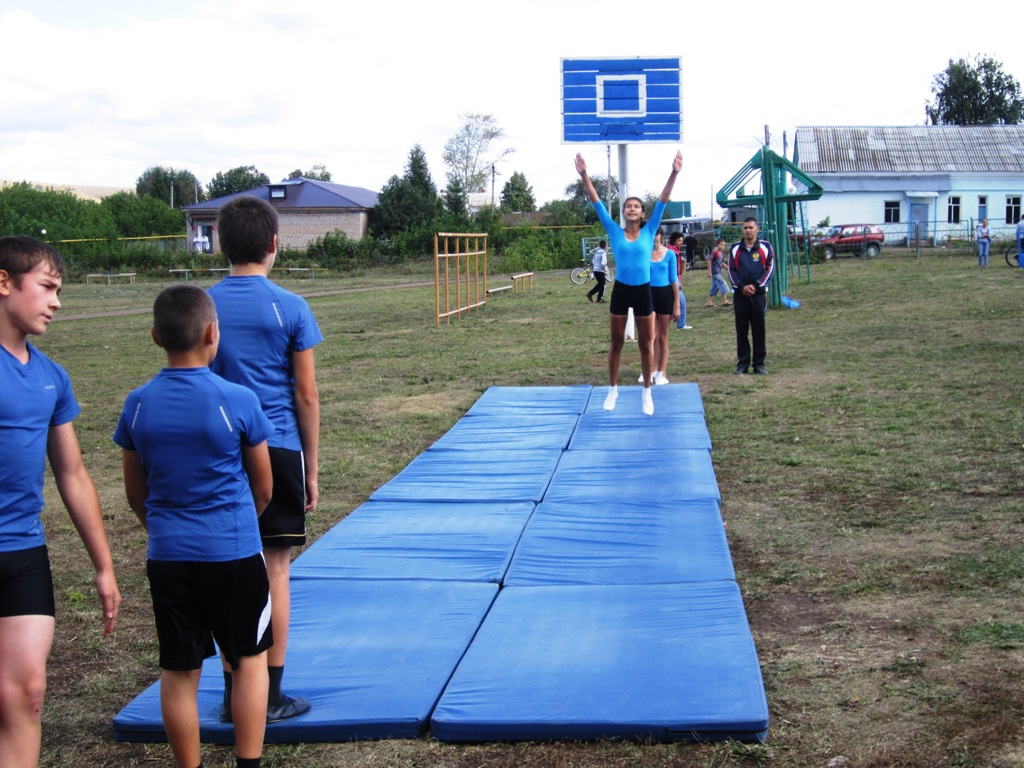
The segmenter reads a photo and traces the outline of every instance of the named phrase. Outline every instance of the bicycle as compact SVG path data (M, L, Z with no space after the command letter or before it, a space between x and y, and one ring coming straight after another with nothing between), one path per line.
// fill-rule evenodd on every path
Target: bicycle
M1019 254L1019 248L1017 243L1015 242L1006 249L1005 254L1005 259L1008 266L1015 268L1020 267Z
M582 285L594 277L593 270L593 265L584 263L584 266L574 267L570 273L570 278L572 282L578 285ZM609 265L605 269L606 282L611 284L614 280L614 269Z

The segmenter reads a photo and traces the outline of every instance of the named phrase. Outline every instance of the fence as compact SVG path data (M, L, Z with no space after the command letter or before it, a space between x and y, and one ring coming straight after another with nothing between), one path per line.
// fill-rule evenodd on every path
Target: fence
M435 325L439 326L441 317L449 323L452 315L460 316L485 305L487 292L487 233L436 233L434 237L435 263ZM454 297L451 292L454 286Z

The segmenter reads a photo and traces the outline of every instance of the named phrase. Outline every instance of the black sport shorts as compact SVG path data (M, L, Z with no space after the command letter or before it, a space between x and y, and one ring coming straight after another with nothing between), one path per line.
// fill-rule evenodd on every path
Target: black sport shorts
M655 313L659 315L671 315L673 311L675 300L675 294L671 285L669 286L659 286L651 288L653 304Z
M0 552L0 617L35 615L55 616L55 605L52 576L47 547L42 545L28 549L5 552Z
M269 447L273 479L272 499L259 518L259 527L264 548L301 546L306 543L305 513L305 481L303 456L302 452Z
M626 285L617 280L613 286L609 310L610 314L624 316L628 314L628 309L632 308L635 317L645 317L651 315L654 311L650 285L649 283L637 286Z

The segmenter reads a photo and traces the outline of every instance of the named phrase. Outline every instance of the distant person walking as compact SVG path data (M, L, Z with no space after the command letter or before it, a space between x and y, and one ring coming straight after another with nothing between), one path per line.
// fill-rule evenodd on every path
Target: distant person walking
M691 330L693 327L687 324L687 308L685 295L682 288L683 276L688 267L684 258L681 253L683 234L680 232L673 232L669 237L669 241L667 248L675 254L677 266L677 274L679 285L679 313L676 319L676 325L677 329Z
M759 227L754 217L748 217L743 224L743 240L731 246L729 253L729 274L735 290L734 301L735 324L737 339L737 365L734 373L740 375L748 373L751 365L755 374L765 374L766 342L765 319L767 308L767 286L771 278L774 266L774 252L770 243L758 237Z
M629 309L633 309L640 353L644 385L642 395L642 410L647 415L653 415L654 407L651 392L654 325L654 311L650 283L651 254L654 246L654 238L675 182L682 165L682 154L677 150L669 177L649 220L645 221L643 200L631 196L623 202L622 211L625 227L612 220L587 173L587 165L581 154L576 154L575 167L582 180L586 193L608 235L616 261L617 274L609 307L611 340L608 358L608 365L610 389L603 406L605 410L614 410L618 396L617 379Z
M606 241L600 239L598 247L594 250L592 263L593 267L593 273L597 284L587 293L587 299L593 303L595 294L597 297L597 303L604 303L604 296L606 284L607 258Z
M727 296L731 293L722 274L723 265L726 257L726 244L724 239L719 239L708 263L708 273L711 280L711 286L705 307L715 307L713 297L718 293L722 294L723 306L732 305Z

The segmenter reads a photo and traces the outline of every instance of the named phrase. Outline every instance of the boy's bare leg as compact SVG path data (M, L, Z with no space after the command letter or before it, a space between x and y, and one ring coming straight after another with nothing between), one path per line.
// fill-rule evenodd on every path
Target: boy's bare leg
M202 669L181 671L161 669L160 705L164 727L177 765L181 768L194 768L201 764L200 735L197 694Z
M284 667L286 657L290 622L290 569L291 547L265 547L264 554L269 582L272 609L271 621L274 643L267 653L267 666Z
M267 718L268 690L269 682L267 670L267 652L252 656L240 657L238 668L233 671L232 713L235 731L236 755L240 758L248 759L259 758L262 754Z
M0 766L7 768L35 768L39 760L41 733L41 713L46 687L46 662L54 634L54 618L43 615L0 617Z

